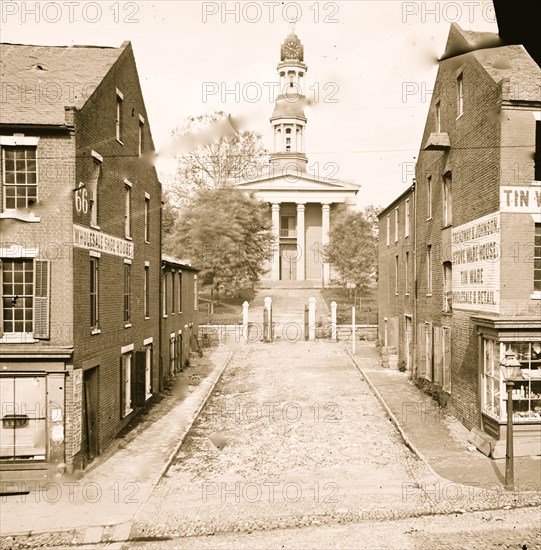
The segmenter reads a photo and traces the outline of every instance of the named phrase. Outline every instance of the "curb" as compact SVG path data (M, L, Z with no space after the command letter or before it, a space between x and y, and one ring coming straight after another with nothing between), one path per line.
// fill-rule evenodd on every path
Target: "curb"
M445 479L433 469L425 456L410 439L409 437L400 424L398 420L387 404L378 390L353 356L348 348L345 349L350 358L365 380L383 408L397 429L405 444L418 458L422 460L432 475L441 479Z

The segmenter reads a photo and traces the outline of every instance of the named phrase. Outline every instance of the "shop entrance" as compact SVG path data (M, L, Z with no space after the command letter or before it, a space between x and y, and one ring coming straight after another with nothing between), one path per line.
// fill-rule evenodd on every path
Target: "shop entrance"
M84 371L84 417L85 439L86 443L85 454L87 461L90 462L98 455L98 430L97 421L98 399L98 366Z

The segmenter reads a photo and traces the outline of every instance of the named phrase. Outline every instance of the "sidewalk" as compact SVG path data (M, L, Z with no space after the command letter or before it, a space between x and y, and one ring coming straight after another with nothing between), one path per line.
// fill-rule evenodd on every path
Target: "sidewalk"
M8 536L37 536L40 544L72 543L94 544L102 541L125 540L129 537L132 518L148 499L153 489L167 468L231 358L231 353L219 348L195 366L188 367L175 381L169 395L165 395L148 411L148 416L123 437L115 440L107 450L84 473L81 479L62 477L43 486L27 484L30 494L2 497L0 501L0 548L9 548Z
M467 440L469 432L458 420L442 411L434 400L415 386L407 373L388 369L382 367L379 353L375 347L358 348L356 354L352 357L360 372L364 376L410 448L420 456L436 474L452 482L480 487L496 489L504 484L505 476L505 459L493 460L477 450L470 451L471 445ZM540 492L541 476L541 457L514 457L514 476L516 489Z

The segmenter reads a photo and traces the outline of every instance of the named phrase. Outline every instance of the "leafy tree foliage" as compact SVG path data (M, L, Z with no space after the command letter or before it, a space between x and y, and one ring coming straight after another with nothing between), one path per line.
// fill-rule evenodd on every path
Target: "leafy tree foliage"
M182 207L201 189L222 187L232 180L238 181L255 178L261 174L268 158L268 153L263 146L260 133L239 129L237 121L223 112L212 113L186 119L183 125L175 130L169 152L176 155L178 165L175 176L170 186L171 198L178 207Z
M340 274L343 283L349 282L356 284L356 288L362 292L368 290L376 280L377 266L377 214L380 209L370 205L363 212L340 209L332 218L329 236L329 244L326 251L326 259Z
M175 224L167 238L170 252L179 258L188 259L197 267L202 270L200 276L202 282L233 296L238 296L240 290L253 285L265 271L265 262L269 257L273 240L270 217L268 213L268 206L230 186L225 186L212 189L201 189L197 194L180 212Z

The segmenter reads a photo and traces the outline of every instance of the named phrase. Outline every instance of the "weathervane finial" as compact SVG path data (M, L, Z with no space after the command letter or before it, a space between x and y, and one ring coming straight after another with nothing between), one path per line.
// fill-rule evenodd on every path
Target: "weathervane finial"
M295 34L295 21L290 21L289 25L290 33L291 34Z

